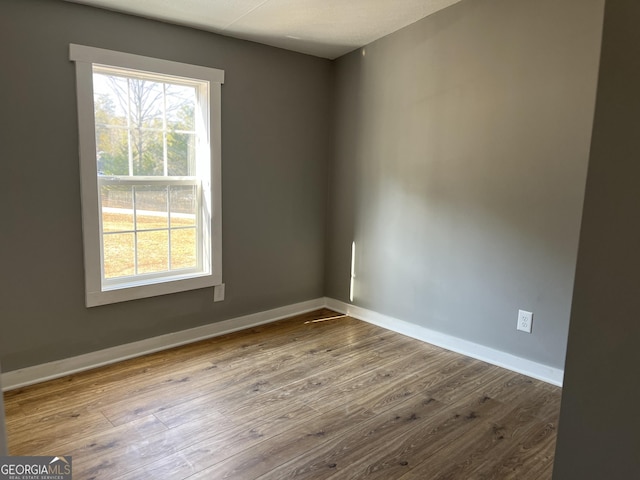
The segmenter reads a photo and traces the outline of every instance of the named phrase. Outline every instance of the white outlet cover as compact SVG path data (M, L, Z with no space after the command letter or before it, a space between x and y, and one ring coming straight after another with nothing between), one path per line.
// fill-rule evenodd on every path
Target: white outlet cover
M219 285L214 286L214 302L216 302L223 301L225 297L225 285L224 283Z
M528 311L519 310L518 315L517 330L522 331L527 333L531 333L532 329L532 325L533 313Z

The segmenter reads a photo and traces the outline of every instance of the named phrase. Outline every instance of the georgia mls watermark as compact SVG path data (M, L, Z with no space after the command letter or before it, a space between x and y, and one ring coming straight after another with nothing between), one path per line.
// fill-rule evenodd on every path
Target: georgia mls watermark
M0 456L0 480L72 480L72 456Z

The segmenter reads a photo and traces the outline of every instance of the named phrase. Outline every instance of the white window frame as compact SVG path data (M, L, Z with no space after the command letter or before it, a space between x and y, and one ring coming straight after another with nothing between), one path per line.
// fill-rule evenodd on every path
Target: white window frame
M70 60L75 61L78 110L80 167L86 298L86 306L89 307L215 286L222 284L221 185L221 86L224 81L224 70L187 64L80 45L70 44ZM97 170L93 82L93 65L128 69L207 83L209 100L208 117L204 119L208 146L207 150L198 154L210 155L210 170L199 174L202 206L200 214L201 227L208 240L201 243L208 246L199 253L199 268L194 271L180 272L169 272L165 275L141 275L124 282L105 281L103 274L100 192L99 188L100 178Z

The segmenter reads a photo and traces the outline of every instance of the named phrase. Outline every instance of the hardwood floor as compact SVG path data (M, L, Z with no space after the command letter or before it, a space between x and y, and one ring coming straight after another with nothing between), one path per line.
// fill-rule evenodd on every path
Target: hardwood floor
M551 479L561 392L557 387L396 334L354 319L323 310L282 321L5 393L9 448L12 455L73 455L74 479L243 479L456 479Z

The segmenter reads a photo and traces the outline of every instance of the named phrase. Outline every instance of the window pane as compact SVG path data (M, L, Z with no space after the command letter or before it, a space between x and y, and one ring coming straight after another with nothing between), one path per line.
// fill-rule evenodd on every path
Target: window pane
M196 196L197 192L195 186L172 186L171 189L170 207L171 223L172 227L181 226L191 226L196 224L196 213L197 209Z
M137 230L144 230L168 227L167 194L167 187L143 186L135 186L135 199Z
M174 270L184 268L193 268L197 266L196 228L183 229L171 230L171 269Z
M167 128L170 130L191 131L195 131L196 91L195 87L191 87L182 85L166 84L166 91L167 119Z
M138 232L137 237L138 267L138 274L168 271L168 230L162 231Z
M105 278L112 278L133 275L135 274L134 245L134 233L128 233L126 234L109 234L103 235L104 274Z
M131 125L134 128L149 128L160 129L164 128L163 120L164 110L164 101L163 84L149 80L129 78L129 106Z
M127 79L118 76L94 73L93 78L95 120L97 124L127 126L128 92Z
M167 135L167 149L168 175L173 176L195 176L195 134L169 132Z
M102 186L101 191L102 219L103 225L103 232L130 231L134 230L133 211L133 201L132 188L125 186L115 186Z
M154 131L143 130L135 128L131 130L131 145L133 161L133 174L136 176L160 176L164 175L164 160L163 133Z
M98 175L112 176L117 175L129 175L128 141L127 128L100 125L96 125L96 135L97 163Z

